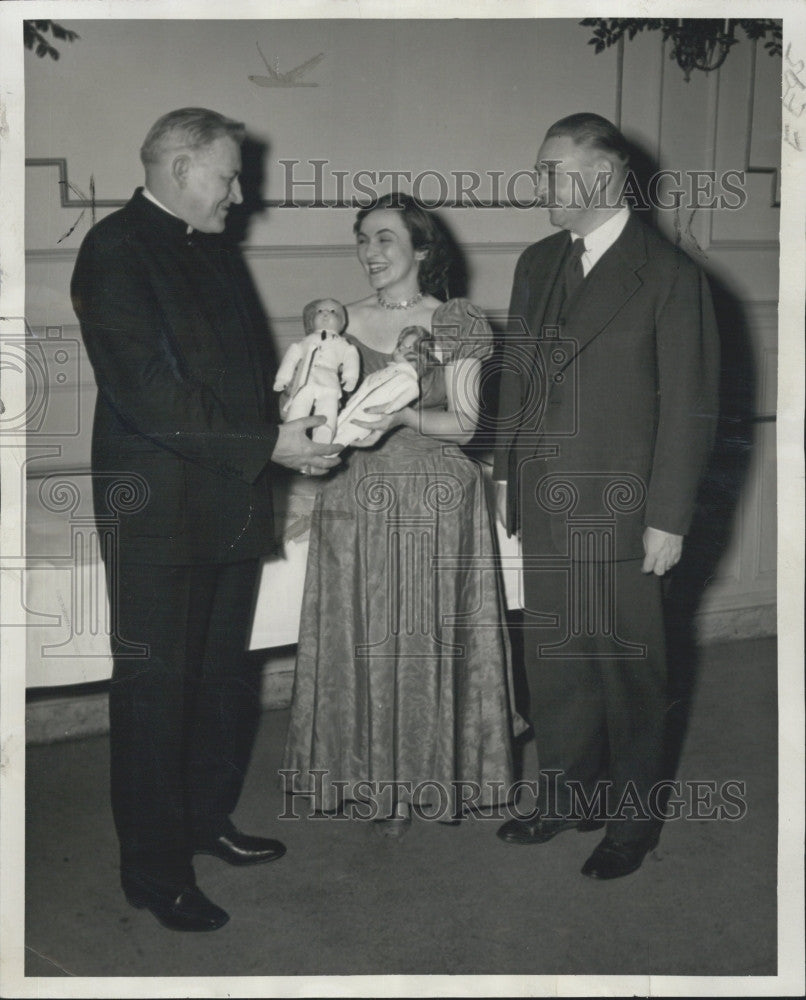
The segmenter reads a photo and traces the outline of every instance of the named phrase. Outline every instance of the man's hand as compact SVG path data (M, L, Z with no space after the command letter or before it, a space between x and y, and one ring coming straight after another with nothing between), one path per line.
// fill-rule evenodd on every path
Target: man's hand
M683 536L669 533L659 529L646 527L643 537L645 556L642 567L642 572L647 573L654 572L657 576L662 576L679 562L682 552Z
M274 462L310 475L322 475L341 461L337 454L342 450L342 445L332 444L320 444L312 442L305 432L309 429L327 421L324 415L316 415L293 420L280 425L276 444L270 459Z
M499 522L505 528L507 524L507 481L495 481L495 495L496 511Z

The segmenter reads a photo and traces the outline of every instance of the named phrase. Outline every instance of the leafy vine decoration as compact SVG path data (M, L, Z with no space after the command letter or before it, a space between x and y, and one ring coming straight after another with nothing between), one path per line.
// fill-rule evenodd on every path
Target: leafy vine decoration
M72 42L80 38L78 34L51 20L24 20L23 25L23 40L25 48L34 51L37 57L42 58L48 56L57 61L60 56L59 50L54 46L46 35L51 34L54 40Z
M731 48L741 40L735 36L739 28L751 42L764 39L764 47L771 56L782 56L782 21L778 19L710 19L705 18L685 19L616 19L586 18L579 25L593 28L593 34L589 41L597 54L617 43L623 38L631 40L642 31L661 31L663 40L671 42L670 58L676 60L683 71L686 82L690 81L691 72L696 69L708 73L723 64Z

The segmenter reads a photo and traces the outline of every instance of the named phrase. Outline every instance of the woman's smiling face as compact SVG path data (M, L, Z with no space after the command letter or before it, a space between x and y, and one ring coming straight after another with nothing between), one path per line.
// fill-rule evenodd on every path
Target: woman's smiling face
M403 298L419 290L417 278L420 260L425 256L425 251L414 251L411 236L399 211L387 208L381 208L372 212L362 220L357 238L358 258L364 268L372 287L377 291L397 292Z

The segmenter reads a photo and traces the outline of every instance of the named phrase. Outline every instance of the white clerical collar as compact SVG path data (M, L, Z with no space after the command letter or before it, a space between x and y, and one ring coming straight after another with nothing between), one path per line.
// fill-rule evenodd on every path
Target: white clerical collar
M604 254L616 241L623 231L630 217L630 209L625 205L622 209L584 237L585 249L581 259L585 276ZM579 234L573 232L569 235L573 238L578 238Z
M155 197L151 191L145 186L142 189L144 196L159 208L168 214L176 218L180 218ZM187 234L190 235L193 231L193 227L188 224L187 229Z

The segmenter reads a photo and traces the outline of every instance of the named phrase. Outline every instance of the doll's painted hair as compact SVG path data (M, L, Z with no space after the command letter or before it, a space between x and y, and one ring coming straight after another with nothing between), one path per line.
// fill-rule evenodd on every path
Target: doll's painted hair
M346 326L347 319L346 312L343 306L334 299L324 298L318 298L306 304L303 310L303 324L306 335L312 331L313 320L318 307L323 302L333 302L338 305L341 312L341 327Z

